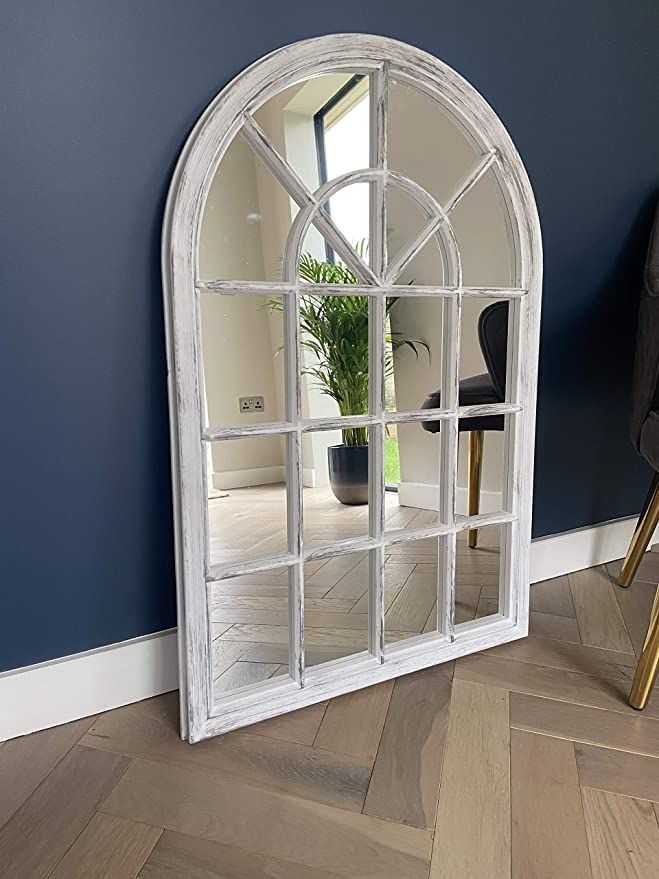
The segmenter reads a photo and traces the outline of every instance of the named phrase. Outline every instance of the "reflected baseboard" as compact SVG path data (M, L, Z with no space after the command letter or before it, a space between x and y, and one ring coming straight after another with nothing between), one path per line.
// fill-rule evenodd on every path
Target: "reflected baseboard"
M264 485L282 483L286 482L286 470L284 465L276 465L272 466L219 472L212 472L212 485L220 491ZM303 486L312 488L317 486L316 470L312 468L303 468Z
M429 483L401 482L398 487L399 505L404 506L430 510L439 510L439 485ZM493 513L502 510L502 496L501 492L489 490L482 490L480 494L480 513ZM457 486L456 493L456 506L458 513L467 514L467 486Z

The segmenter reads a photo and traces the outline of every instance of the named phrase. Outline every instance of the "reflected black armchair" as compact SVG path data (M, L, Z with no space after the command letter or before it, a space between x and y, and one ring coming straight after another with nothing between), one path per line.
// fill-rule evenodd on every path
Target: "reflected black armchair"
M639 311L635 365L634 369L631 429L631 439L637 451L649 464L655 473L619 576L619 585L626 587L631 584L651 538L659 522L659 208L658 204L651 234ZM659 592L658 588L643 649L640 657L629 700L632 707L642 709L647 702L659 668Z
M463 407L505 402L508 317L508 302L502 301L488 306L481 312L478 322L478 338L487 369L486 373L473 376L462 380L459 385L459 405ZM484 432L488 430L503 431L504 415L466 417L459 420L459 431L469 433L468 498L468 515L477 515L480 508L480 493L484 438ZM427 396L422 405L423 409L440 408L440 391L435 391ZM441 421L421 422L425 430L432 433L440 432ZM469 547L476 548L478 531L474 529L469 531L468 539Z

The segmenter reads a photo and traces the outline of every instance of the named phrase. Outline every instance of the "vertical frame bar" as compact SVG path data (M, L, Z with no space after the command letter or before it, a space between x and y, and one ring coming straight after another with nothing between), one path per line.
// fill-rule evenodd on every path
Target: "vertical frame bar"
M287 498L287 532L289 553L297 558L289 568L288 579L289 647L289 675L302 687L304 683L304 578L302 555L303 547L303 531L301 397L300 293L297 286L293 294L286 295L284 302L285 402L287 420L296 423L296 430L287 436L286 442Z
M522 476L520 451L524 442L523 429L526 412L516 412L506 416L504 435L504 454L503 463L505 478L503 487L502 508L519 518ZM509 300L506 388L506 401L516 404L523 402L525 395L522 384L524 377L520 362L525 331L528 302L527 296L516 300ZM515 575L515 561L518 557L520 533L518 521L501 527L502 545L499 594L499 611L517 624L520 586Z
M386 298L382 291L369 299L369 412L382 420L369 429L369 535L381 544L369 552L369 650L380 662L384 662L384 547L382 543L385 524L384 423ZM386 224L387 204L386 193L388 88L386 62L370 75L370 165L381 172L370 185L369 242L369 264L379 281L386 272L387 258Z
M458 290L455 296L444 300L443 304L441 397L443 405L455 414L442 422L440 433L440 496L439 501L441 522L455 529L457 472L458 462L458 426L460 341L462 300ZM438 570L437 627L439 632L454 641L455 598L456 532L453 532L440 539L438 549Z

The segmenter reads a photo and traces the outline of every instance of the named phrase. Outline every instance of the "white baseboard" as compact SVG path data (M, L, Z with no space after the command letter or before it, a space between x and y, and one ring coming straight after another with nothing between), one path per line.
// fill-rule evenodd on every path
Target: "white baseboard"
M176 629L166 631L138 638L79 654L0 674L0 742L12 738L92 715L179 688Z
M219 490L227 490L276 483L283 483L286 479L286 470L284 465L276 465L266 467L250 468L232 471L212 472L212 485Z
M530 582L534 583L590 567L607 563L625 556L637 521L637 517L630 517L532 540L530 563ZM648 545L652 546L659 538L659 527Z
M0 741L16 737L105 711L176 689L178 685L176 630L170 630L40 664L0 674ZM534 540L531 549L531 584L619 558L625 555L637 518L632 517ZM659 528L650 543L659 541Z
M439 510L439 485L429 483L401 482L398 487L398 496L400 505L430 510ZM488 490L482 490L480 494L480 513L491 513L501 510L502 498L501 492ZM456 504L458 511L467 509L467 487L457 486L456 491Z
M315 468L304 467L302 471L302 475L303 487L315 488L317 483L316 476L316 472Z

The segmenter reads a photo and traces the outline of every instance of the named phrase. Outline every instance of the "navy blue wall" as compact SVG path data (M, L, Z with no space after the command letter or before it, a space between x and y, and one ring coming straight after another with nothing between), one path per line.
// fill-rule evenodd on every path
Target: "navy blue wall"
M4 5L1 24L0 232L2 425L0 447L2 478L0 669L17 667L174 626L175 620L167 409L159 263L159 234L166 190L176 157L197 116L221 87L250 62L287 42L334 31L371 31L413 43L449 62L483 93L508 127L526 164L539 202L546 254L536 476L535 535L544 535L638 512L649 475L627 440L628 389L640 271L657 181L659 146L656 34L659 17L655 0L628 3L581 0L520 4L518 0L406 0L337 0L319 5L303 0L253 0L249 3L185 0L61 0L57 3L34 1Z

